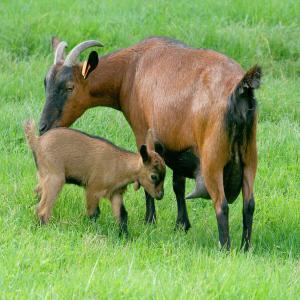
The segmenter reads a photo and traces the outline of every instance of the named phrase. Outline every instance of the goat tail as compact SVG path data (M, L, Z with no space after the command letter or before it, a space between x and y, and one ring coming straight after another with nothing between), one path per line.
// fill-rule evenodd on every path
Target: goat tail
M35 157L39 151L39 137L35 135L37 134L35 133L36 131L35 123L33 120L29 120L25 122L24 126L24 130L25 136L29 146L31 149L34 155Z
M255 65L246 72L244 76L237 85L229 97L227 111L225 119L226 121L226 127L231 143L236 142L241 145L249 141L256 116L257 106L256 99L254 95L254 90L256 90L260 85L262 74L261 67Z

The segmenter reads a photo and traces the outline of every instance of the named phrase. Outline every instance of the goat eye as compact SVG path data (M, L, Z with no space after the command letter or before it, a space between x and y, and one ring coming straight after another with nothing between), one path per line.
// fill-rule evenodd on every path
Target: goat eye
M158 181L158 177L159 176L155 175L152 174L151 176L151 180L155 183L159 182Z

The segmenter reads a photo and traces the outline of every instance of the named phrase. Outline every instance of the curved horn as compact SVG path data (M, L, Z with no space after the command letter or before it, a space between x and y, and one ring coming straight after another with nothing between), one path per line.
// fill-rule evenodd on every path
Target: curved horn
M74 47L67 56L64 63L65 66L72 66L76 63L76 59L79 55L81 52L90 47L96 46L99 47L103 47L103 44L98 41L94 40L90 40L81 43Z
M190 199L199 198L210 199L210 195L209 195L205 186L204 180L203 179L201 175L199 177L199 174L196 178L196 185L193 191L186 196L185 199Z
M66 42L64 41L63 41L59 43L56 49L54 59L54 64L56 64L63 59L63 56L65 48L68 46Z

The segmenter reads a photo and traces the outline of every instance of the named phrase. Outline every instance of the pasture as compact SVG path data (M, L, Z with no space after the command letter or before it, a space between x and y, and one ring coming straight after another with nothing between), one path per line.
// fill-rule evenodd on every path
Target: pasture
M0 298L5 299L211 299L294 299L300 295L300 19L300 2L291 0L254 1L140 1L134 0L112 1L4 1L0 2L0 59L1 63L0 84ZM136 192L130 187L124 197L129 217L130 239L120 239L108 200L101 202L101 217L96 223L86 219L83 189L73 186L65 186L57 201L49 224L43 227L39 226L35 213L37 201L33 192L36 182L36 172L33 157L25 142L22 126L24 119L33 118L38 122L45 99L43 81L46 72L54 60L49 39L55 34L68 42L70 49L82 40L97 39L106 46L97 50L100 55L131 45L149 36L160 35L176 38L194 47L210 48L223 53L236 60L246 69L256 63L262 66L264 74L262 86L257 93L259 108L258 141L259 161L255 186L256 208L253 225L252 248L248 254L239 251L242 232L242 200L241 196L231 205L229 214L232 249L230 253L219 252L216 217L210 201L200 199L187 202L189 216L192 226L189 232L174 231L177 208L169 170L165 185L165 197L156 203L158 221L156 225L144 225L145 203L143 189ZM127 149L136 150L132 131L121 113L108 108L98 107L86 112L73 126L88 133L102 136ZM194 180L187 183L187 194L194 186ZM80 58L88 57L88 50Z

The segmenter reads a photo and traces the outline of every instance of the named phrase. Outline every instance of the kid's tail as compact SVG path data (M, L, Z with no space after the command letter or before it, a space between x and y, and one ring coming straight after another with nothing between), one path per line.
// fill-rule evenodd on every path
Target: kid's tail
M39 137L35 135L36 130L34 121L33 120L29 120L25 122L24 127L24 131L27 142L33 153L35 159L36 165L37 163L37 155L39 151Z

